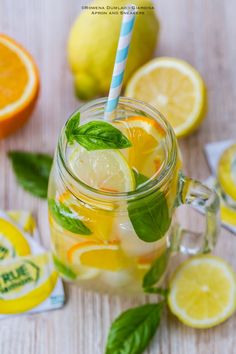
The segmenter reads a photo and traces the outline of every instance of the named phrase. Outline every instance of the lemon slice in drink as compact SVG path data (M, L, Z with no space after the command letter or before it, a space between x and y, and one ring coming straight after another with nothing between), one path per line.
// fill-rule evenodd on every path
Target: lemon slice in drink
M74 174L81 180L88 185L96 189L107 192L127 192L135 189L135 181L133 173L123 155L117 150L104 150L88 151L80 145L74 149L69 158L70 167Z
M218 168L218 179L221 186L221 187L225 193L235 200L236 200L236 144L232 145L224 151L219 161Z
M151 104L155 107L167 118L174 129L177 137L181 137L187 135L197 128L203 119L206 106L206 90L203 80L198 72L190 65L186 62L175 58L161 57L153 60L149 62L137 71L130 80L126 88L125 95L129 97L135 98Z
M170 291L168 299L168 303L171 310L181 321L191 327L198 328L209 328L221 323L231 316L236 307L236 275L229 265L222 259L218 257L210 255L205 255L192 258L183 263L177 270L170 283Z

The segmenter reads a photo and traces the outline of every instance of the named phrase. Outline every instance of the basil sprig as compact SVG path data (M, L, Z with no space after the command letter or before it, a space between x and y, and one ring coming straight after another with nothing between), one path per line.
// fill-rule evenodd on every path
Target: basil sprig
M131 200L128 203L128 212L129 218L138 237L142 240L146 242L154 242L158 240L164 236L170 225L171 221L169 214L168 206L165 197L164 193L161 191L157 191L153 193L142 197L142 198ZM144 183L149 179L141 174L135 172L136 188L137 190Z
M70 210L66 205L60 202L56 202L55 200L51 199L50 198L48 202L49 206L49 209L56 222L61 226L67 230L73 233L84 235L91 235L92 233L90 229L79 219L78 219L77 215Z
M47 193L49 176L53 160L51 156L46 154L20 151L10 151L8 155L12 163L13 169L16 176L17 181L25 190L38 197L45 198L47 197Z
M127 148L133 145L131 143L128 139L121 131L109 123L104 121L92 121L87 123L80 126L80 113L75 113L67 123L65 133L68 141L71 145L75 141L89 151L97 150L112 149L120 149Z
M155 292L152 288L161 278L163 276L166 269L170 254L169 250L167 248L164 253L154 261L152 265L148 271L145 275L143 279L143 287L145 292L151 292L151 293Z
M132 169L135 179L136 187L136 189L140 189L138 188L142 187L143 184L148 181L148 178L144 175L138 172L134 169Z
M77 276L72 269L71 269L66 265L61 262L55 255L53 255L53 259L55 267L59 273L63 275L65 277L70 280L74 280L78 277Z
M155 304L148 304L128 310L121 314L112 324L108 337L105 354L141 354L147 346L154 335L160 323L161 316L163 307L163 302Z

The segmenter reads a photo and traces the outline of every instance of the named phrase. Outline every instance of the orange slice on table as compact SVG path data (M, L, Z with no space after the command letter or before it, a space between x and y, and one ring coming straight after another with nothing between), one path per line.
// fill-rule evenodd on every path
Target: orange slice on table
M69 262L74 264L79 265L111 271L118 271L124 268L128 265L128 260L120 249L118 241L111 241L108 243L100 243L92 241L88 241L86 242L82 242L75 245L69 250L67 254Z
M39 77L37 68L32 58L27 51L12 39L6 35L0 34L0 138L5 137L19 129L28 119L34 107L39 91Z
M118 122L119 127L125 134L132 143L132 147L127 150L127 157L129 165L140 173L144 174L147 177L151 177L160 170L164 161L164 148L161 143L162 138L165 136L165 132L161 125L156 121L150 118L142 116L133 116Z

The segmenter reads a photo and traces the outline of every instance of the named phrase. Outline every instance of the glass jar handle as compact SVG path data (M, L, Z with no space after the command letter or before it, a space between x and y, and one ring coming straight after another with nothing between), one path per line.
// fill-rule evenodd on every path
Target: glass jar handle
M175 224L172 228L171 249L174 251L178 251L185 254L193 255L210 252L215 247L220 226L219 207L220 205L219 198L215 191L210 189L199 182L185 176L181 174L179 181L179 191L178 195L177 206L183 205L188 205L204 214L206 218L206 222L205 231L202 233L190 231L181 227L179 224Z

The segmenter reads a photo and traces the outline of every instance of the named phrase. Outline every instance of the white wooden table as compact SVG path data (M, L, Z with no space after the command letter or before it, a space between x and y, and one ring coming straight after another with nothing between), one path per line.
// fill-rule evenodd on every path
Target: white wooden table
M21 208L33 210L37 217L44 245L49 247L49 235L46 202L32 197L17 186L6 153L12 149L20 149L53 152L59 131L66 118L79 104L73 93L72 78L66 61L66 43L69 29L76 16L87 1L69 0L43 0L39 1L27 0L0 0L0 31L11 36L20 42L32 53L40 69L41 83L41 91L37 106L29 123L20 131L6 140L0 142L0 208ZM157 0L155 4L161 23L161 35L157 55L164 56L174 56L188 60L192 64L201 72L207 84L209 99L208 117L199 131L180 142L185 162L185 173L199 179L207 178L209 171L203 153L203 145L208 142L232 138L236 136L236 48L235 44L236 34L236 2L232 0L223 1L217 0ZM0 354L102 354L111 321L123 310L147 300L104 296L85 292L74 286L67 286L66 291L68 302L62 310L3 320L0 324ZM193 330L183 325L168 313L163 319L160 329L146 353L153 354L197 354L201 353L228 354L236 353L236 315L222 325L210 330ZM229 260L236 271L236 237L222 229L216 252ZM195 225L194 219L190 219L190 224Z

